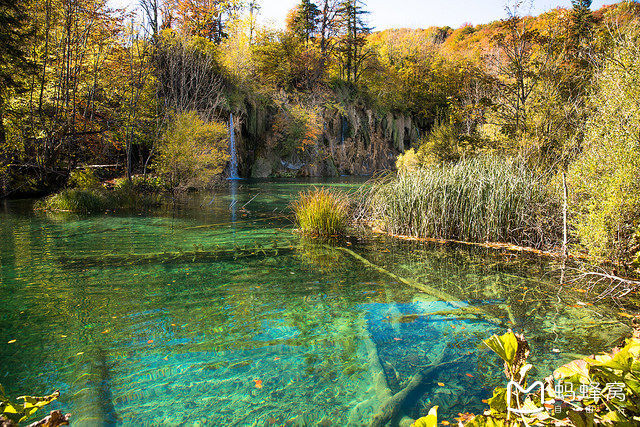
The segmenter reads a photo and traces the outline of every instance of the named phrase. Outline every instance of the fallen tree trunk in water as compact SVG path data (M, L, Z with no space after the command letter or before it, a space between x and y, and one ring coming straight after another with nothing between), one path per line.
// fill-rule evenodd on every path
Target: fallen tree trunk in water
M287 255L296 251L295 247L290 246L286 247L276 247L266 248L262 247L227 249L223 249L208 251L165 252L159 253L133 254L88 256L72 257L59 257L60 262L66 266L72 267L77 266L111 266L134 265L175 263L199 263L221 261L231 261L239 259L266 257L274 257L280 255Z
M401 411L407 404L408 399L413 396L417 399L422 395L419 391L428 381L432 380L439 371L444 367L456 364L461 360L459 358L453 361L442 363L445 352L444 350L435 361L430 365L414 375L407 386L392 396L382 405L380 414L375 415L369 427L383 427L398 417Z
M420 291L433 296L461 310L481 316L485 320L501 327L506 327L499 319L486 311L479 308L460 303L456 297L426 285L407 279L401 277L373 263L351 250L343 247L336 248L350 255L367 266L371 267L379 272L388 276L399 282L403 283Z

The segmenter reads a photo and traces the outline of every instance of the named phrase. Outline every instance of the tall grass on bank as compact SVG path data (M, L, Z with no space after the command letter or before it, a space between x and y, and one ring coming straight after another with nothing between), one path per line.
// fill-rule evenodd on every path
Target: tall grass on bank
M292 207L295 214L296 222L302 232L309 235L325 237L344 234L349 221L349 199L345 194L338 191L322 188L316 188L306 192L300 193L297 200L293 202Z
M560 204L544 180L533 173L521 162L492 157L478 157L463 160L456 164L447 164L418 169L414 172L380 178L366 191L364 206L359 216L371 224L391 233L409 236L475 242L504 242L539 248L550 248L558 243L562 228Z

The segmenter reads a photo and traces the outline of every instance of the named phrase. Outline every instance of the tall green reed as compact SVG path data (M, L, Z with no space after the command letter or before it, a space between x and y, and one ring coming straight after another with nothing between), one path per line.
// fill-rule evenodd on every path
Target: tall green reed
M349 200L347 196L341 192L324 188L315 188L315 189L305 192L299 194L298 198L292 203L292 208L295 214L297 224L304 233L312 235L325 237L343 234L349 222Z
M505 242L540 248L554 246L557 242L561 225L560 205L550 188L545 177L537 175L528 169L523 162L494 157L479 157L463 160L457 163L433 166L406 173L379 178L366 190L365 201L359 216L371 224L391 233L419 237L476 242Z

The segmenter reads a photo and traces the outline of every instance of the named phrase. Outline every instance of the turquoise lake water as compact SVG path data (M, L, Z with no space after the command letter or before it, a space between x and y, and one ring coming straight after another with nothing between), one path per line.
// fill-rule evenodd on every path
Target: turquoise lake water
M238 181L222 192L190 196L189 202L143 214L78 216L65 214L34 214L29 201L0 201L0 381L9 396L61 392L61 398L50 407L73 413L73 425L190 425L241 426L368 425L386 397L402 389L414 375L445 351L445 361L462 357L457 365L443 369L403 413L414 419L439 404L441 418L452 420L459 412L482 412L494 387L505 383L500 362L480 345L482 339L510 328L524 333L531 345L535 376L542 380L553 368L578 356L606 349L629 329L616 319L614 308L591 303L580 289L561 285L559 266L548 260L487 249L412 243L359 233L331 246L295 235L288 206L293 196L317 183L293 181L258 182ZM348 191L357 189L359 180L321 183Z

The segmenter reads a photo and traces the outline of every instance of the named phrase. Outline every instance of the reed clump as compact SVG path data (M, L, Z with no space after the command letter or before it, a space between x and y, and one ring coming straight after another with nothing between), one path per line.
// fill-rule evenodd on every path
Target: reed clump
M393 234L415 237L472 242L504 242L541 249L554 247L561 239L562 223L560 201L548 184L550 180L529 170L523 162L496 157L477 157L463 160L455 164L434 165L396 175L379 178L366 190L364 203L359 216L371 225Z
M341 192L325 188L316 188L305 192L300 193L297 199L293 202L292 207L298 227L304 234L322 237L326 237L345 234L344 233L349 223L349 210L350 202L347 195Z

